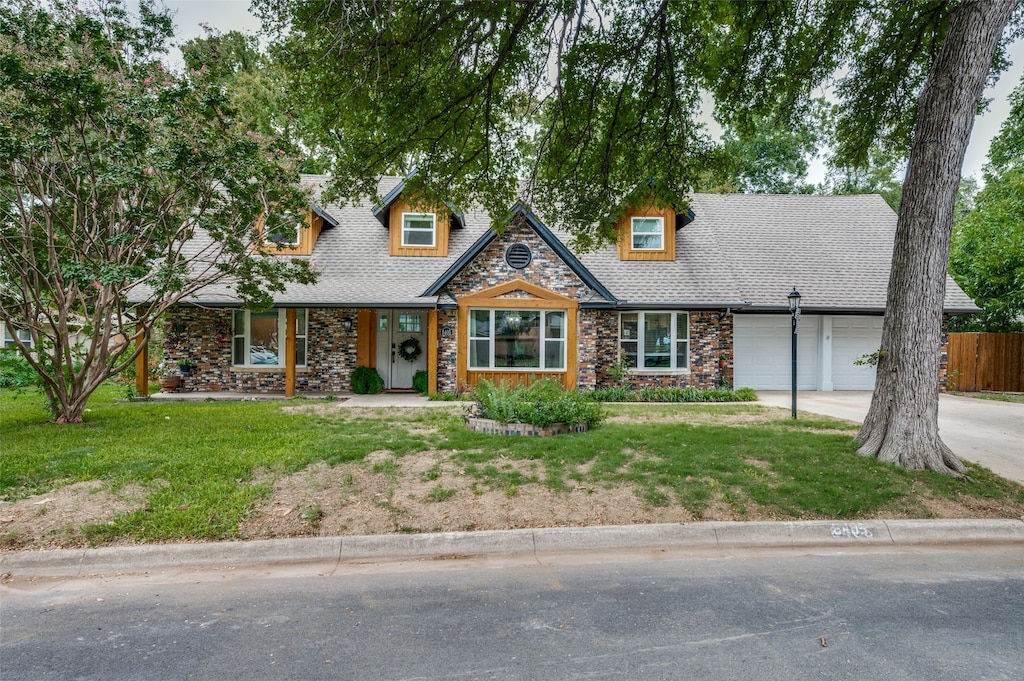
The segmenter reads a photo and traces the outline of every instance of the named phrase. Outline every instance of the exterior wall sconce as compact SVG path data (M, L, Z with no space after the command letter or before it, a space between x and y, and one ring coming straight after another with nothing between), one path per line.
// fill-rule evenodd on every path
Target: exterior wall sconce
M353 324L351 319L344 319L342 323L344 330L347 332L352 330Z

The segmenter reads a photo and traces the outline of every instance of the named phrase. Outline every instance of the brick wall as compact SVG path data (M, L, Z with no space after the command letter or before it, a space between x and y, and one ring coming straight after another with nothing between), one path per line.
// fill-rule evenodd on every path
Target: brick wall
M283 393L285 389L285 368L275 369L232 367L233 310L178 307L165 314L164 363L175 372L180 361L190 360L196 368L184 377L182 391L222 391L260 393ZM296 373L296 392L337 392L350 390L349 375L356 365L356 310L316 308L308 310L307 367L298 367ZM353 329L346 332L343 325L345 318L352 321Z

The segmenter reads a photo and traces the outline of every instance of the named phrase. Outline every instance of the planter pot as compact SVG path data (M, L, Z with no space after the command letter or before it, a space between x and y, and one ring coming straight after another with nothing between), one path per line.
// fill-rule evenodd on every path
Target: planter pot
M178 375L168 375L160 378L161 391L169 393L180 392L182 385L182 377Z

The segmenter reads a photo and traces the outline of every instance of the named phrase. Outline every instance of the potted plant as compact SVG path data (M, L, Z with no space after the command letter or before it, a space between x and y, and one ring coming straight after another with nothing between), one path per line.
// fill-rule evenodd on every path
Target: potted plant
M193 371L195 367L195 363L188 359L185 359L178 362L178 367L181 375L188 375Z

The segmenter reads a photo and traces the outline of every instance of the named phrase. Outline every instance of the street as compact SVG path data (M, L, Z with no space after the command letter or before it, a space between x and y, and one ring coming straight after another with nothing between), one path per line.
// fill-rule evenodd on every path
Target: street
M136 680L141 679L786 679L1021 679L1024 655L1024 547L1015 543L1001 545L873 550L789 550L565 554L562 558L437 560L394 564L215 570L86 579L14 581L2 587L0 676L4 681L58 679Z

